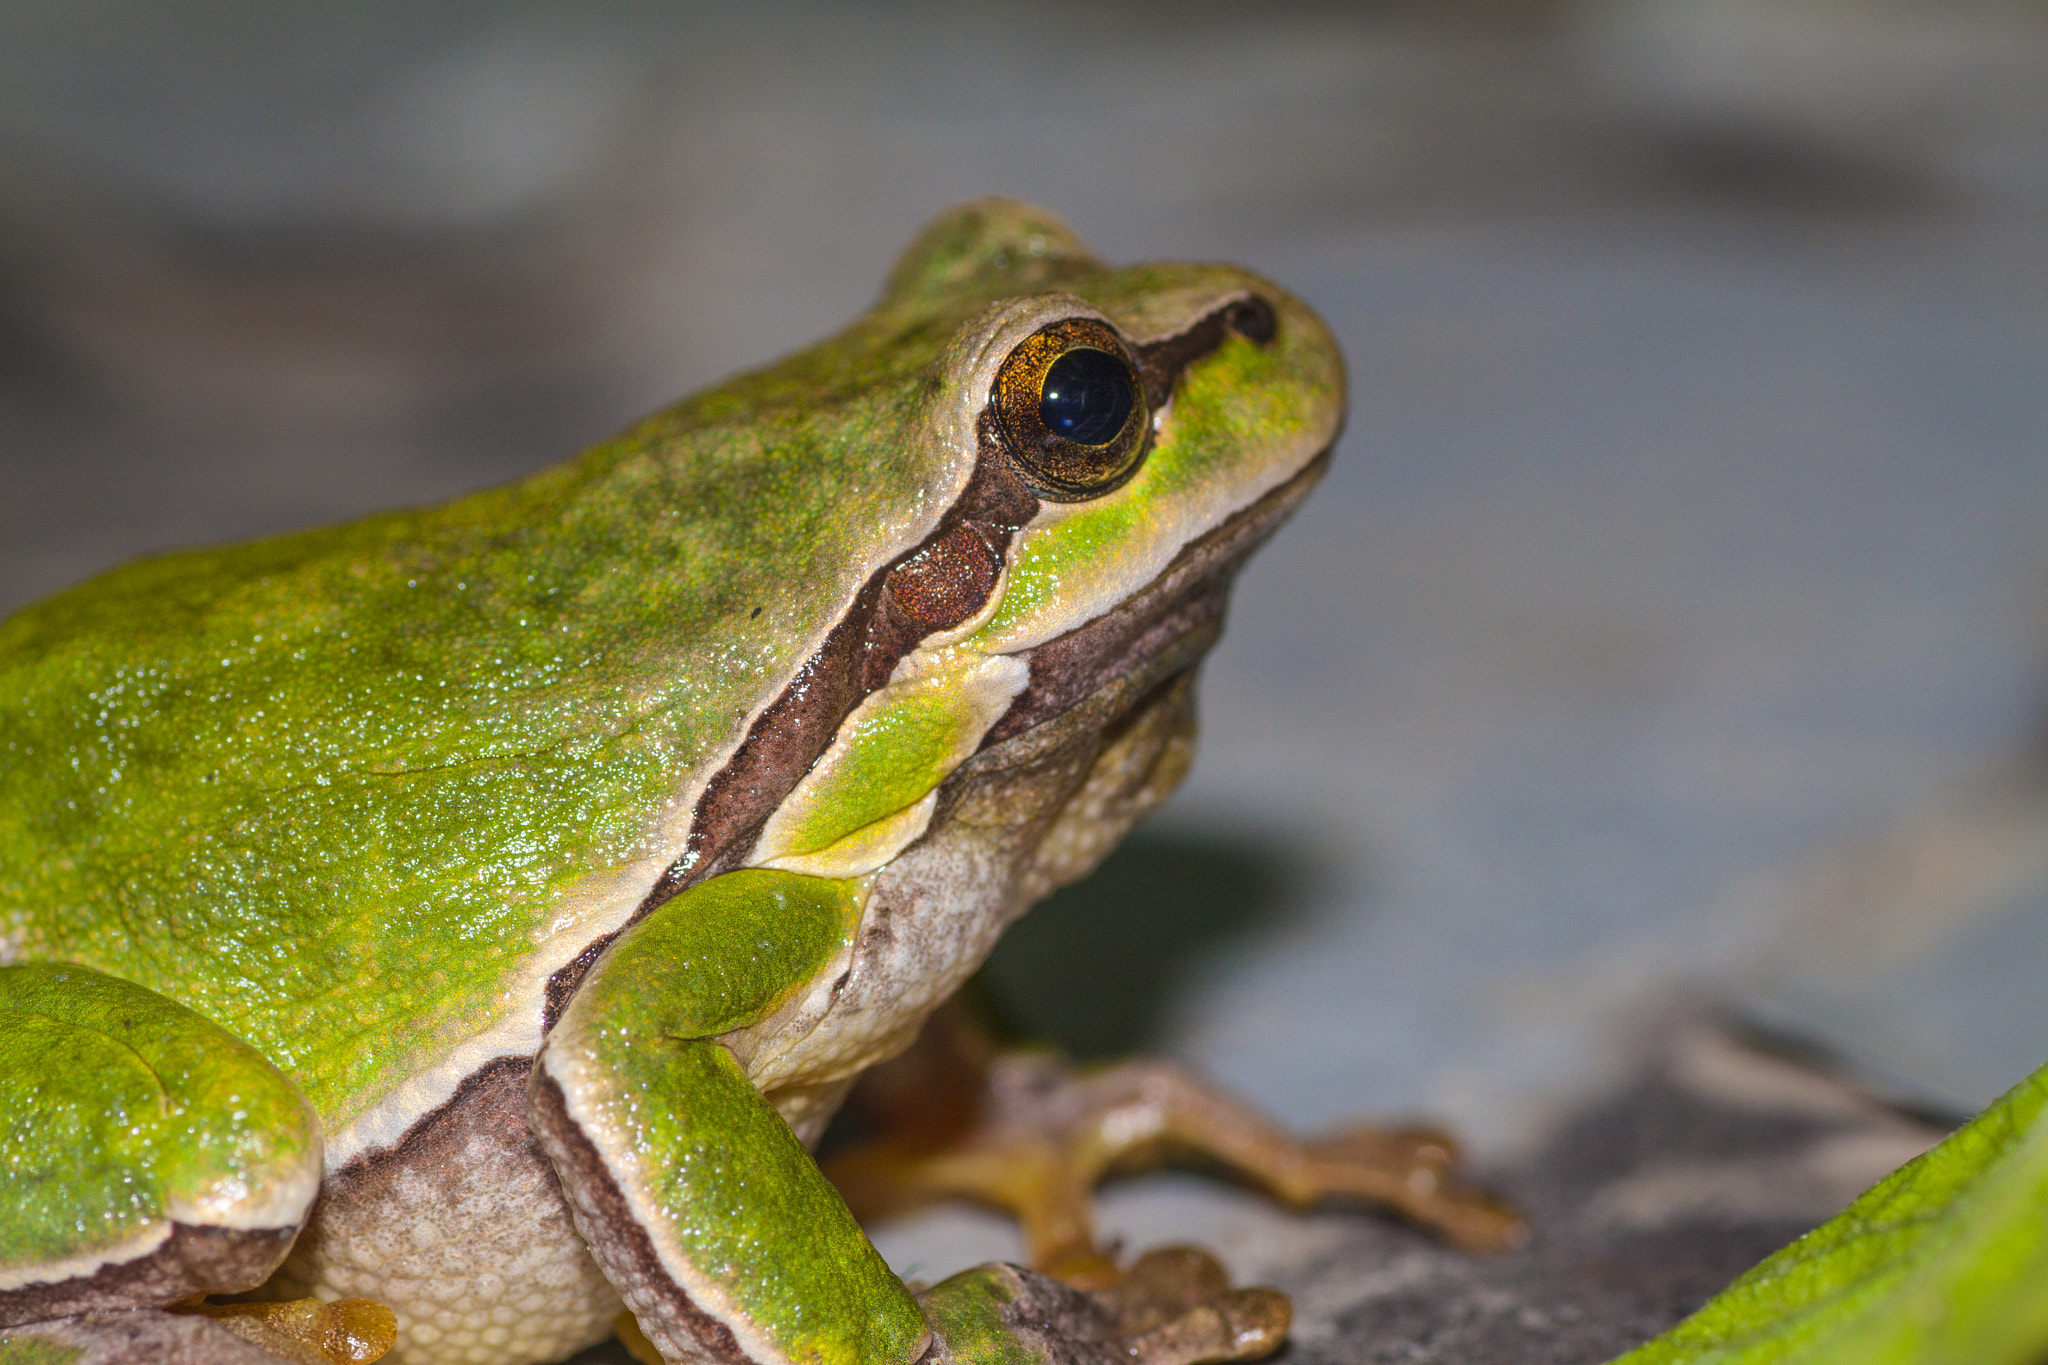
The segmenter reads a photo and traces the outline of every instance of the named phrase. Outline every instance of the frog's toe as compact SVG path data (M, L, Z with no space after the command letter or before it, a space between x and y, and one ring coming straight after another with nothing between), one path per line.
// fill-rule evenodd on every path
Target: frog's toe
M1304 1143L1237 1099L1171 1062L1142 1058L1086 1070L1053 1053L1026 1049L982 1062L981 1091L965 1117L943 1133L944 1146L895 1133L829 1160L825 1168L860 1217L881 1218L942 1197L970 1197L1012 1211L1022 1224L1035 1268L1083 1288L1099 1288L1115 1280L1114 1268L1092 1227L1092 1188L1112 1170L1130 1171L1183 1152L1204 1157L1240 1172L1288 1204L1305 1209L1329 1198L1362 1200L1392 1208L1468 1251L1510 1250L1528 1239L1528 1227L1510 1206L1459 1177L1459 1147L1448 1135L1430 1128L1356 1128Z
M1432 1228L1462 1250L1486 1253L1512 1250L1526 1243L1530 1234L1526 1221L1511 1205L1459 1176L1460 1149L1450 1136L1432 1128L1382 1129L1360 1126L1303 1145L1297 1167L1305 1178L1303 1188L1316 1196L1350 1196L1385 1204Z
M93 1313L57 1321L0 1329L0 1363L60 1361L70 1365L297 1365L298 1358L282 1355L243 1338L211 1318L148 1308Z
M1193 1308L1146 1333L1125 1340L1126 1355L1144 1365L1193 1365L1197 1362L1255 1360L1274 1352L1284 1342L1292 1317L1292 1305L1285 1295L1269 1288L1255 1287L1234 1290Z
M1150 1365L1187 1365L1191 1362L1257 1359L1279 1348L1291 1324L1292 1305L1285 1295L1268 1288L1232 1289L1227 1272L1213 1256L1197 1247L1158 1248L1137 1260L1118 1282L1097 1295L1114 1317L1131 1356Z
M1156 1249L1143 1255L1097 1296L1114 1317L1121 1334L1138 1335L1153 1330L1192 1309L1231 1291L1228 1273L1213 1255L1195 1246L1175 1246Z
M1010 1265L988 1265L955 1275L920 1298L937 1334L932 1365L974 1365L1017 1358L1018 1349L1043 1365L1191 1365L1262 1358L1283 1344L1293 1312L1287 1297L1269 1288L1231 1288L1227 1275L1211 1256L1192 1248L1168 1248L1143 1256L1112 1288L1093 1294L1051 1277Z
M388 1306L365 1298L346 1298L329 1303L312 1297L281 1301L198 1305L189 1311L209 1317L234 1334L296 1365L368 1365L386 1355L397 1344L396 1316Z

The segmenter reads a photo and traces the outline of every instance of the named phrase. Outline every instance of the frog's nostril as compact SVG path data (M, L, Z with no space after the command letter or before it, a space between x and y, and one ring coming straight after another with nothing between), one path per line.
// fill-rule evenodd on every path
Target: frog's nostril
M1234 302L1225 312L1223 322L1232 330L1260 345L1268 344L1277 333L1277 316L1270 302L1254 293Z

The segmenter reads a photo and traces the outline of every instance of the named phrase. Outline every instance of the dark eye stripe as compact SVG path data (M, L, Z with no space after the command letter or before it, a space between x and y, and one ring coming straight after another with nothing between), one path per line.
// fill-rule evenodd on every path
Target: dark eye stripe
M1003 567L1001 555L970 522L962 522L890 572L885 584L898 607L924 632L949 630L968 620L985 606Z

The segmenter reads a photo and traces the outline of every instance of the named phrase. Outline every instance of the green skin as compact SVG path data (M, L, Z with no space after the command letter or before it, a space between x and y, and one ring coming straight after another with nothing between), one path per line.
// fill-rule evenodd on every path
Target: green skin
M260 1053L187 1008L113 977L60 963L9 966L0 1011L0 1122L7 1130L0 1147L11 1158L0 1191L0 1223L12 1258L48 1261L116 1246L161 1218L166 1207L188 1218L249 1201L240 1188L257 1171L266 1185L317 1181L320 1141L317 1119L299 1092ZM94 1210L94 1220L80 1228L81 1209Z
M0 1285L180 1221L276 1227L326 1136L328 1168L417 1118L404 1087L428 1077L443 1096L474 1057L536 1051L541 983L631 916L660 872L685 855L689 815L707 782L876 575L928 537L967 485L989 373L973 348L1009 347L990 305L1060 291L1133 336L1164 335L1251 281L1282 310L1280 339L1263 347L1234 335L1188 368L1141 472L1109 497L1045 508L1017 537L987 608L904 662L770 818L746 869L699 881L632 926L586 976L547 1043L548 1064L669 1267L761 1357L865 1363L914 1359L938 1321L961 1358L1003 1359L1005 1330L942 1292L919 1312L728 1046L804 994L853 943L868 876L921 830L933 793L1023 686L1020 653L1111 609L1156 577L1177 549L1326 450L1341 418L1343 377L1334 345L1307 309L1232 267L1102 267L1050 218L992 203L940 219L903 258L876 308L835 338L664 410L554 469L437 507L126 565L0 623L0 963L0 1144L0 1208ZM153 1108L146 1137L108 1117ZM84 1046L113 1060L78 1067Z
M907 1359L923 1344L924 1325L915 1302L880 1259L797 1139L716 1038L752 1026L770 1015L853 939L859 908L845 883L766 870L747 870L706 881L633 928L614 945L599 973L581 989L550 1039L551 1050L577 1053L580 1119L586 1132L607 1132L606 1165L644 1193L643 1225L663 1227L702 1279L691 1287L699 1301L715 1296L741 1308L786 1359L844 1364ZM642 1094L690 1095L687 1108L642 1106ZM764 1249L757 1239L763 1227L804 1231Z

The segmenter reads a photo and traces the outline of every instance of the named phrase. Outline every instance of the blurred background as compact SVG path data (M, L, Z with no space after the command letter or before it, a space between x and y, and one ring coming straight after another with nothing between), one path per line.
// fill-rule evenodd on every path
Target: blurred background
M1008 1009L1091 1056L1142 1046L1182 1056L1302 1126L1367 1112L1435 1114L1506 1162L1627 1068L1667 1011L1706 1008L1925 1114L1967 1114L2048 1057L2048 808L2039 774L2048 563L2048 11L2020 0L1427 0L1340 4L601 3L0 0L0 608L152 549L280 531L516 478L700 384L812 340L863 309L918 224L949 202L997 192L1050 206L1108 258L1225 257L1261 269L1320 307L1346 344L1355 385L1350 427L1325 488L1250 569L1205 683L1205 751L1186 791L1096 878L1028 918L1000 952L991 987ZM1015 1247L990 1219L943 1213L883 1238L911 1268ZM1125 1199L1130 1227L1238 1215L1141 1191Z

